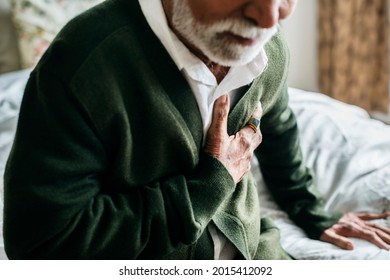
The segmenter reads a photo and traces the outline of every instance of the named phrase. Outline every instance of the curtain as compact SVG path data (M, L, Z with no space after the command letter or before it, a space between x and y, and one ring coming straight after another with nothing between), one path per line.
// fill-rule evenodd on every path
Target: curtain
M389 60L388 37L389 30L387 0L319 0L318 12L319 16L318 32L319 54L319 85L322 92L342 101L360 106L370 112L374 111L387 112L389 105L389 73L388 64Z

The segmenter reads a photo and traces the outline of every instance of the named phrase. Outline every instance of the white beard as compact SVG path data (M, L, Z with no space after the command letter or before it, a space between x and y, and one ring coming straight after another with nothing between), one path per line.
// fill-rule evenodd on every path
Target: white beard
M174 28L187 40L206 55L208 59L223 66L240 66L245 65L252 61L260 52L266 43L270 40L277 30L276 26L267 29L255 27L247 21L243 19L232 18L219 21L211 25L208 25L196 22L186 0L173 0L173 10L172 23ZM234 42L227 36L226 32L242 37L242 38L255 39L255 44L247 46Z

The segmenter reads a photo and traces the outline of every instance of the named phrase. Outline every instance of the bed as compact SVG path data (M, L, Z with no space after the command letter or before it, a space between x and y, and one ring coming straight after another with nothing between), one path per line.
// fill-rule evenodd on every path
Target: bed
M307 165L312 168L316 174L316 183L326 202L325 208L340 211L368 211L377 212L390 211L390 126L371 118L366 111L354 106L339 102L320 93L309 92L289 87L290 104L297 117L301 135L302 149ZM10 6L0 2L0 34L2 38L0 46L0 92L0 210L3 208L3 175L5 163L11 147L15 131L19 108L23 93L31 68L20 70L20 65L27 67L35 61L37 57L18 57L15 40L14 29L10 20ZM353 240L357 248L353 251L346 251L326 243L308 239L303 232L290 221L285 213L279 209L268 192L256 163L254 163L252 170L258 183L262 215L271 217L280 229L282 245L295 259L390 259L390 253L380 249L369 243L359 240ZM0 259L6 259L3 243L2 232L2 210L0 213ZM390 219L375 221L390 227ZM34 56L39 53L42 42L38 42ZM43 0L24 0L32 2L38 2ZM99 0L89 0L91 5ZM30 18L18 15L22 19ZM8 36L5 42L4 37Z
M360 108L337 101L322 94L289 88L290 105L297 117L298 123L300 129L302 149L307 166L313 169L316 175L316 184L319 190L323 194L326 209L343 212L352 211L381 212L390 211L390 126L380 121L372 119L367 112ZM281 231L282 246L293 256L298 259L390 259L390 253L362 240L353 239L356 247L354 251L346 251L327 243L308 239L302 231L290 221L285 213L279 209L270 196L257 167L252 171L256 174L261 200L261 209L263 214L273 219ZM390 227L390 219L374 221L380 224Z

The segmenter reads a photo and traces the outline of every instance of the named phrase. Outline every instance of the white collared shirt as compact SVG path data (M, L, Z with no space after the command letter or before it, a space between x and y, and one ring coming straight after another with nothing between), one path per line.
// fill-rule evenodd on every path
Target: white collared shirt
M212 120L212 115L214 102L221 96L227 93L230 95L231 107L235 104L241 96L240 89L249 84L265 70L268 60L263 48L257 57L251 62L243 66L231 67L225 78L218 84L216 78L208 68L198 57L191 53L187 47L181 42L168 26L165 13L162 5L161 0L138 0L147 21L152 30L162 43L179 69L187 80L195 96L200 111L203 124L203 135L206 135ZM236 254L237 250L217 228L211 222L208 228L214 243L214 259L232 259Z

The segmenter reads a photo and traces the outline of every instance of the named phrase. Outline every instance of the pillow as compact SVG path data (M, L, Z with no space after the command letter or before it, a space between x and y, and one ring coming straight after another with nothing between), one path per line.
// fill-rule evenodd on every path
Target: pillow
M97 4L104 0L12 0L13 19L17 30L22 67L27 68L34 67L60 29L71 19L80 13Z
M0 73L3 73L18 70L20 67L19 53L18 49L17 40L14 27L12 23L11 17L11 13L10 0L2 1L0 3Z

